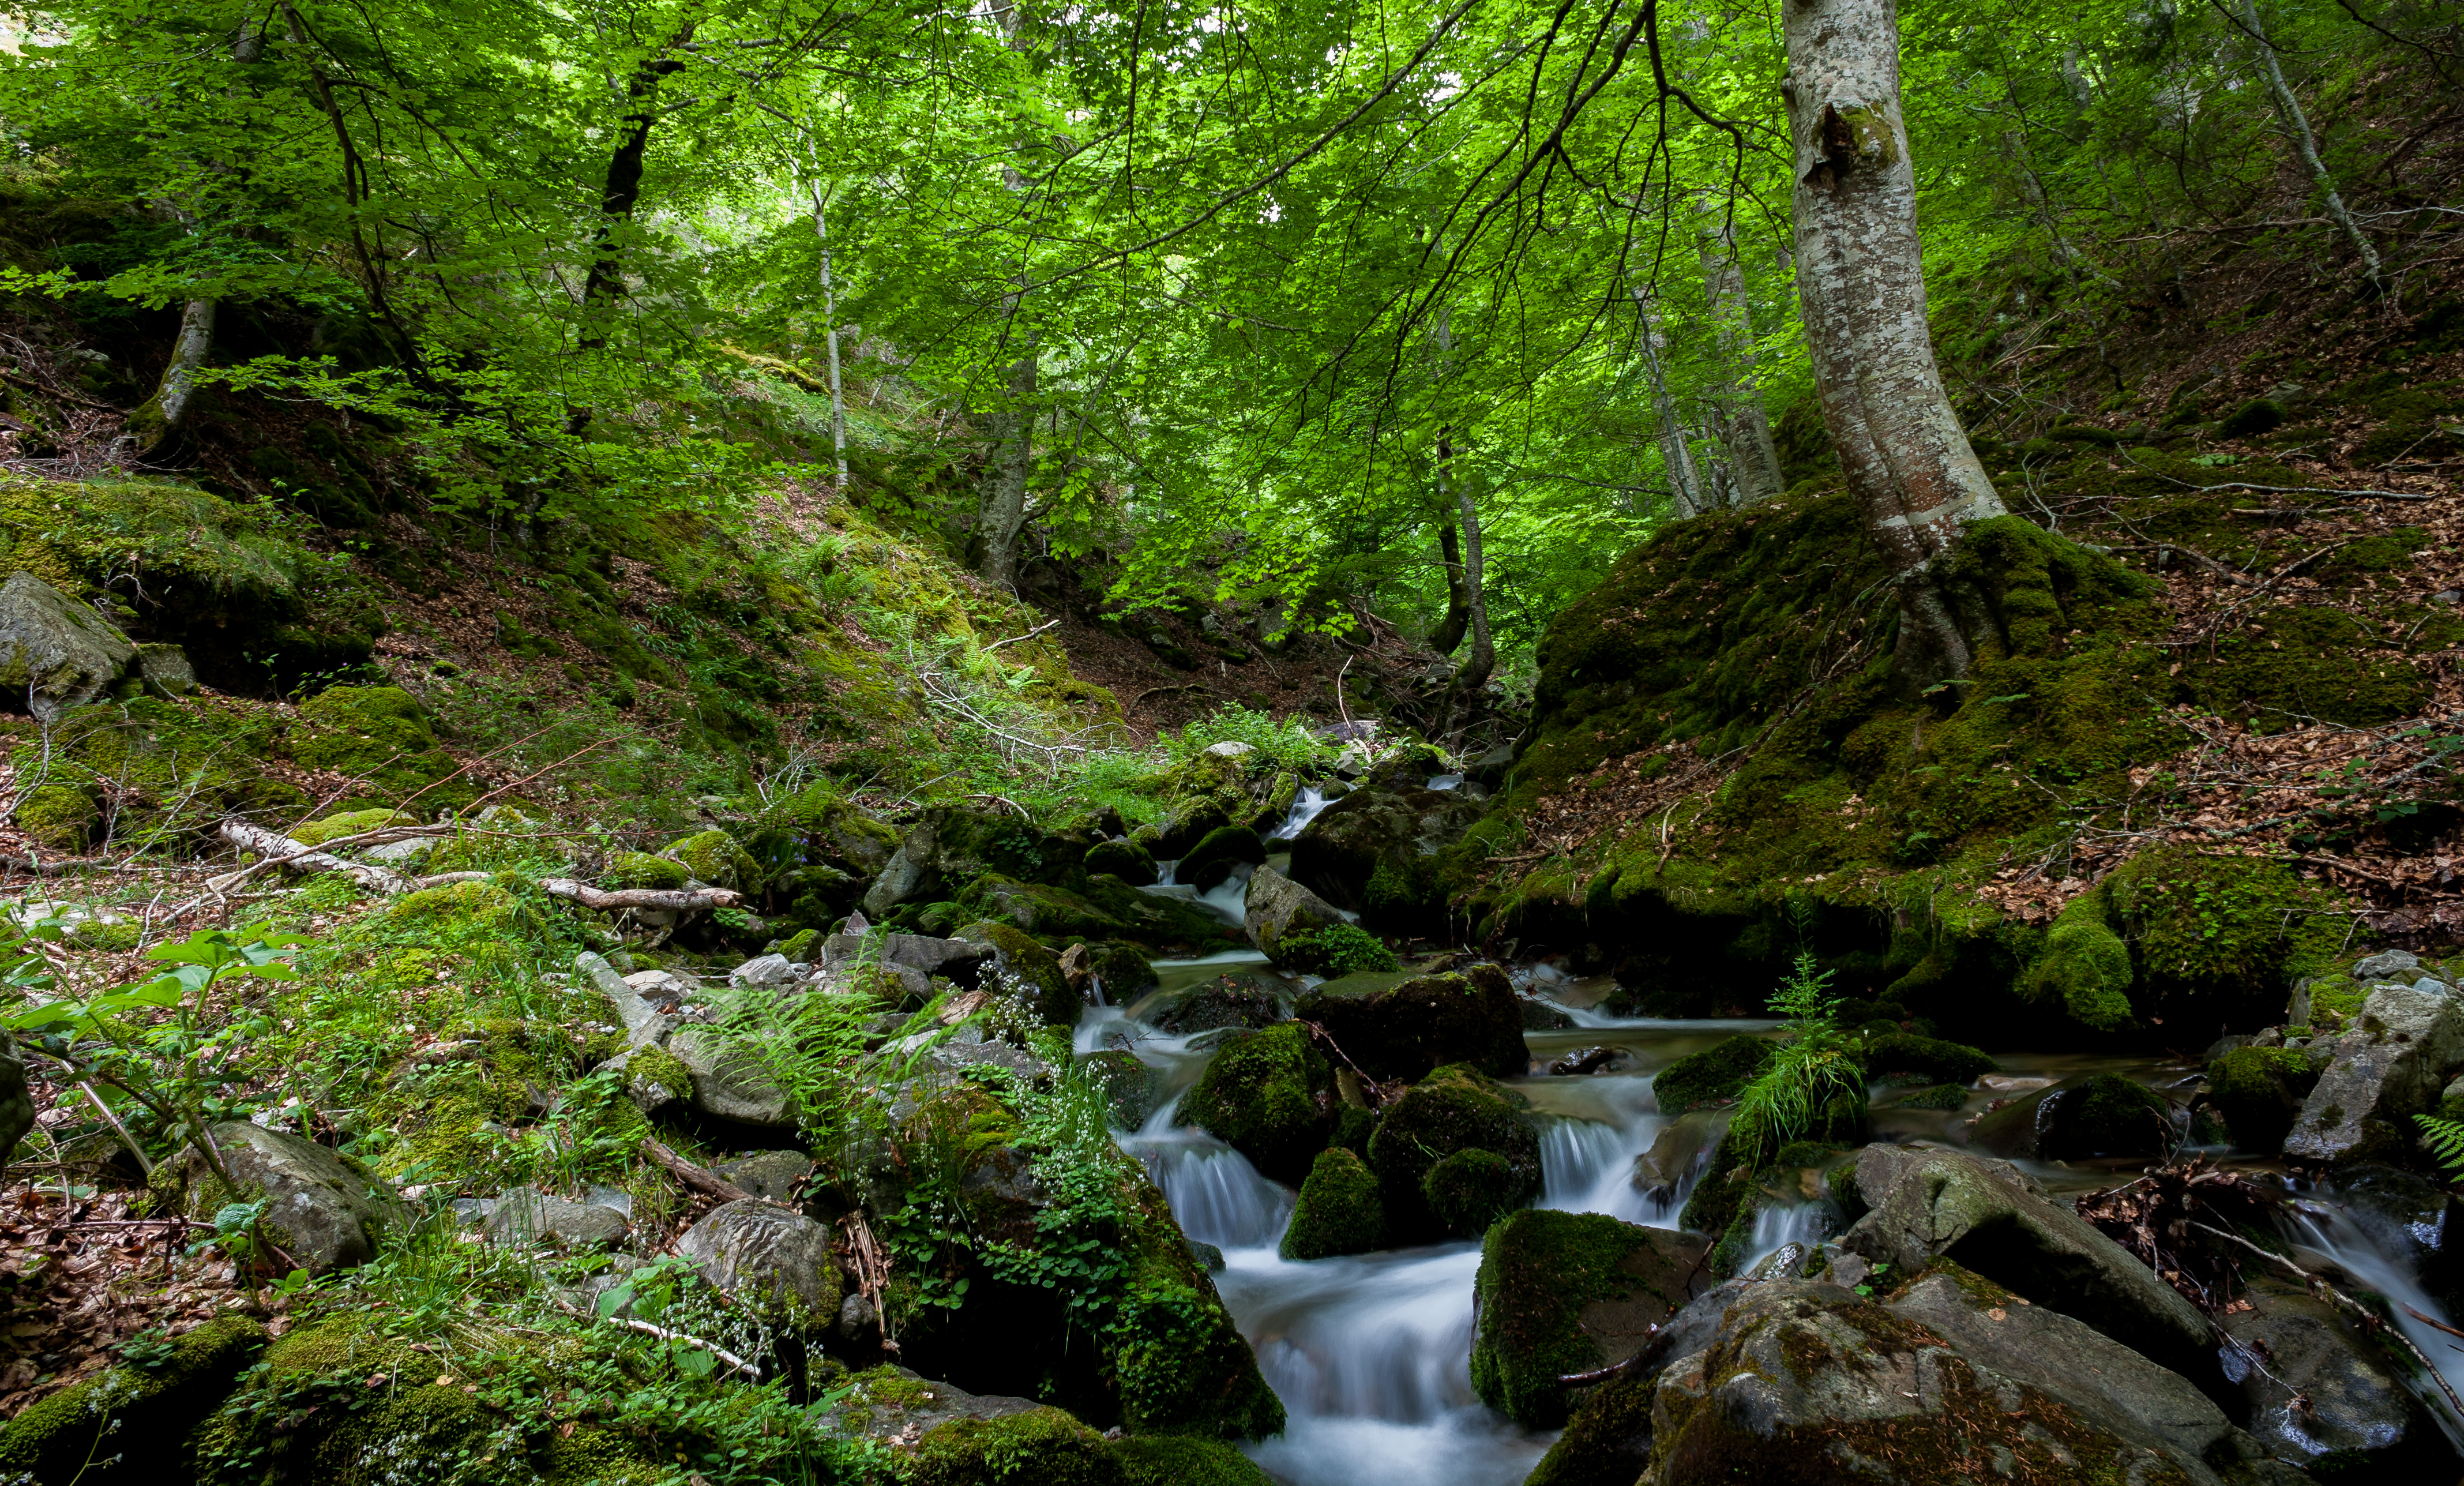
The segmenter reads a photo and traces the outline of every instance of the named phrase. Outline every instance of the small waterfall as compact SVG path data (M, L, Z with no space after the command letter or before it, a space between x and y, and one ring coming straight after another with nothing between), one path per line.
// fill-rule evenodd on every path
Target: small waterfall
M1431 776L1427 779L1425 788L1441 791L1458 789L1463 784L1464 776L1460 773L1448 773Z
M1244 1156L1202 1131L1171 1123L1177 1116L1177 1099L1159 1109L1137 1133L1121 1139L1122 1148L1141 1160L1189 1238L1226 1250L1260 1250L1271 1253L1290 1216L1296 1194L1261 1175Z
M1751 1242L1751 1255L1739 1273L1749 1273L1766 1258L1793 1243L1810 1249L1829 1234L1834 1210L1828 1203L1813 1202L1785 1206L1766 1206L1757 1212Z
M1316 786L1304 786L1297 794L1292 806L1284 820L1265 836L1268 842L1288 842L1295 839L1331 803Z
M2334 1192L2321 1190L2320 1203L2297 1202L2288 1206L2283 1225L2289 1239L2324 1256L2350 1274L2361 1287L2383 1296L2389 1304L2393 1324L2432 1364L2449 1388L2464 1396L2464 1356L2449 1328L2456 1321L2424 1288L2411 1254L2398 1252L2405 1242L2393 1232L2377 1233L2346 1209L2333 1206ZM2464 1423L2443 1393L2427 1380L2408 1375L2408 1382L2458 1450L2464 1450ZM2464 1242L2464 1234L2415 1231L2409 1236L2428 1245Z
M1597 1080L1586 1090L1598 1096L1603 1106L1600 1118L1566 1118L1549 1121L1540 1134L1544 1187L1539 1206L1559 1210L1604 1213L1645 1226L1673 1228L1693 1184L1689 1177L1669 1198L1655 1199L1635 1188L1633 1178L1636 1158L1650 1147L1667 1120L1657 1113L1649 1079L1623 1077Z
M1248 863L1236 864L1228 876L1215 887L1203 893L1177 881L1178 860L1158 863L1159 875L1157 882L1139 890L1154 896L1177 898L1198 903L1237 929L1245 927L1247 881L1256 869Z

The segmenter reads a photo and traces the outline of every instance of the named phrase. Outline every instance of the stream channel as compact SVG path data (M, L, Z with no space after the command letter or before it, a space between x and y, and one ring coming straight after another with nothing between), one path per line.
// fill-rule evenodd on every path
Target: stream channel
M1217 1286L1289 1414L1286 1433L1248 1448L1261 1466L1293 1486L1511 1486L1524 1480L1556 1435L1524 1431L1478 1401L1468 1376L1480 1246L1475 1240L1303 1262L1283 1260L1276 1250L1297 1197L1218 1139L1176 1120L1179 1098L1198 1078L1223 1033L1169 1034L1137 1019L1140 1008L1231 971L1271 975L1263 953L1241 951L1155 965L1161 984L1131 1007L1089 1006L1075 1034L1079 1053L1125 1047L1162 1076L1157 1108L1137 1131L1115 1131L1120 1145L1144 1163L1188 1236L1223 1252ZM1654 1198L1633 1186L1634 1164L1668 1123L1653 1100L1653 1074L1736 1032L1771 1029L1772 1021L1623 1019L1592 1009L1613 983L1572 980L1546 964L1517 968L1517 987L1566 1012L1573 1030L1526 1032L1536 1071L1577 1047L1609 1046L1623 1054L1609 1073L1509 1079L1542 1121L1543 1208L1606 1213L1644 1226L1673 1229L1709 1152L1670 1190ZM2320 1188L2302 1188L2288 1209L2288 1240L2387 1297L2401 1328L2458 1390L2464 1390L2464 1349L2440 1329L2452 1320L2416 1276L2421 1250L2464 1241L2464 1235L2409 1229ZM2091 1071L2118 1072L2180 1098L2201 1069L2189 1061L1990 1051L2003 1066L1960 1112L1893 1108L1905 1090L1873 1089L1873 1140L1958 1142L1958 1126L1993 1098ZM1763 1213L1756 1231L1757 1260L1793 1242L1818 1242L1837 1227L1837 1210L1817 1200ZM2130 1180L2134 1164L2022 1164L2057 1199ZM1238 924L1244 909L1247 869L1204 896L1165 878L1150 891L1189 896ZM1306 796L1277 836L1287 841L1323 803ZM2250 1163L2253 1180L2285 1183L2280 1167Z

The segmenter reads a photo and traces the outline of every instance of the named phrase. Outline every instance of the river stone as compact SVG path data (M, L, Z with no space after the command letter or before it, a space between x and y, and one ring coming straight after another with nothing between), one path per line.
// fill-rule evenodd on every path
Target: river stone
M613 1243L625 1237L629 1226L623 1213L608 1206L578 1203L525 1186L507 1190L495 1202L485 1221L485 1231L494 1243L517 1245L546 1241L567 1246Z
M1296 1016L1323 1026L1338 1047L1365 1074L1379 1080L1417 1079L1443 1064L1467 1064L1487 1075L1521 1076L1530 1060L1519 1000L1505 972L1485 962L1456 972L1413 977L1390 986L1352 992L1344 980L1320 986L1298 999Z
M1307 933L1344 921L1341 914L1315 894L1271 867L1261 867L1249 879L1243 925L1251 942L1272 958L1279 943L1288 935Z
M1484 1240L1476 1291L1476 1331L1471 1359L1472 1385L1483 1401L1528 1429L1554 1429L1565 1424L1572 1393L1559 1378L1623 1363L1640 1350L1658 1329L1711 1283L1705 1262L1709 1242L1704 1236L1641 1227L1603 1214L1525 1209L1497 1222Z
M821 1418L851 1434L886 1442L898 1441L912 1445L922 1435L945 1424L963 1419L994 1420L1028 1413L1046 1407L1023 1397L973 1394L944 1382L929 1380L907 1368L892 1364L865 1371ZM849 1296L846 1306L860 1308L861 1318L849 1331L870 1328L872 1309L860 1296Z
M2432 1111L2448 1075L2464 1059L2464 998L2388 984L2373 988L2348 1031L2329 1044L2331 1061L2309 1096L2283 1149L2286 1160L2328 1164L2361 1160L2400 1159L2413 1142L2412 1116Z
M1299 1191L1295 1207L1278 1249L1282 1258L1300 1261L1375 1251L1385 1244L1385 1223L1375 1177L1355 1152L1337 1145L1319 1152Z
M1289 876L1335 906L1357 910L1371 906L1368 887L1382 864L1404 878L1417 876L1425 862L1456 844L1485 810L1485 803L1464 791L1404 787L1391 789L1361 787L1327 808L1293 841Z
M70 708L92 700L113 687L138 662L138 652L127 636L90 606L73 601L33 574L18 570L0 586L0 692L27 694L29 710L41 722L55 721Z
M1695 1111L1667 1121L1657 1134L1651 1145L1636 1156L1630 1183L1638 1192L1663 1201L1673 1196L1680 1185L1705 1164L1726 1132L1729 1117L1728 1112Z
M2180 1481L2185 1475L2172 1456L2101 1428L2058 1398L1969 1360L1925 1328L1841 1287L1818 1281L1782 1280L1754 1285L1727 1309L1713 1343L1666 1366L1652 1395L1650 1465L1640 1481L1674 1486L1717 1480L1785 1482L1794 1485L1930 1486L1969 1477L1994 1458L2029 1466L2017 1478L2069 1481ZM2192 1481L2211 1486L2218 1477L2203 1470Z
M357 1163L293 1132L262 1127L247 1120L212 1125L209 1135L239 1192L224 1190L200 1151L190 1146L176 1173L186 1183L186 1214L209 1221L225 1203L264 1198L263 1224L270 1235L312 1275L360 1265L373 1256L385 1229L409 1220L410 1210L382 1179Z
M1445 1231L1422 1190L1425 1177L1439 1163L1460 1151L1478 1149L1505 1158L1515 1202L1538 1195L1542 1179L1537 1130L1525 1097L1466 1065L1452 1065L1433 1071L1387 1108L1368 1144L1367 1161L1377 1177L1393 1241L1399 1243L1432 1242Z
M1884 1303L1885 1310L1948 1342L1968 1362L2063 1403L2082 1421L2131 1445L2165 1456L2192 1483L2219 1482L2215 1468L2263 1456L2262 1445L2237 1430L2217 1404L2186 1380L2069 1317L2040 1305L2032 1305L1967 1271L1951 1266L1933 1272Z
M1139 1019L1166 1032L1182 1035L1227 1027L1265 1028L1287 1018L1283 997L1288 989L1287 983L1256 972L1237 972L1223 975L1198 986L1155 997L1143 1008Z
M806 1334L817 1334L837 1323L845 1286L831 1253L829 1229L793 1209L756 1200L737 1200L718 1207L690 1228L677 1241L676 1253L694 1263L715 1286L770 1319Z
M2421 963L2417 955L2398 949L2380 952L2364 958L2356 963L2349 973L2355 981L2394 981L2419 970Z
M994 950L983 942L876 931L867 934L833 934L824 941L819 962L829 968L864 963L913 968L929 978L941 976L968 988L975 986L983 964L994 957Z
M939 845L935 822L930 816L906 830L892 854L882 867L861 901L862 910L870 919L884 919L894 909L909 902L930 901L943 883L937 861Z
M757 957L738 965L729 973L730 986L737 989L754 988L775 989L790 986L803 974L803 968L781 954L772 953Z
M2199 1311L2125 1251L2072 1211L2046 1199L2009 1166L1949 1150L1872 1145L1860 1153L1855 1169L1858 1191L1872 1209L1837 1241L1841 1249L1903 1275L1916 1274L1935 1259L1947 1258L2045 1307L2063 1313L2211 1390L2223 1390L2209 1326Z
M1257 1031L1232 1031L1181 1102L1181 1117L1235 1147L1271 1180L1296 1186L1303 1181L1332 1129L1334 1079L1327 1059L1298 1022L1287 1022ZM1412 1176L1416 1190L1419 1170Z
M170 643L142 642L136 645L139 671L149 693L165 699L176 699L193 694L199 685L192 663L182 646Z
M691 1104L701 1115L740 1124L770 1129L793 1129L796 1123L793 1101L748 1049L728 1046L714 1030L691 1024L673 1032L666 1047L687 1069L693 1085Z
M664 1042L675 1020L662 1011L630 984L603 956L585 951L576 957L576 969L605 997L626 1032L628 1046L637 1047Z
M715 1172L755 1197L789 1207L795 1203L797 1190L814 1169L814 1161L803 1152L791 1150L773 1150L759 1152L713 1166Z
M2332 1303L2274 1276L2253 1275L2242 1297L2251 1308L2223 1312L2218 1320L2233 1343L2222 1352L2225 1370L2244 1389L2251 1431L2277 1456L2308 1467L2329 1453L2339 1453L2338 1466L2395 1471L2387 1479L2453 1480L2458 1468L2453 1451L2383 1352L2361 1336Z
M2003 1158L2066 1161L2105 1156L2161 1157L2171 1148L2176 1133L2168 1104L2143 1085L2115 1074L2079 1075L2022 1097L1979 1117L1970 1127L1970 1142Z

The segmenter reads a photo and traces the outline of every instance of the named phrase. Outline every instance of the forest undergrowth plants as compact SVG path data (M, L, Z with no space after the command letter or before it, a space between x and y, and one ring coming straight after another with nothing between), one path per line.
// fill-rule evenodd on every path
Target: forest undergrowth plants
M1784 1018L1782 1037L1766 1068L1740 1092L1727 1142L1741 1165L1759 1171L1789 1142L1824 1135L1847 1137L1864 1119L1866 1097L1865 1074L1856 1055L1855 1038L1837 1025L1840 998L1831 989L1832 971L1818 967L1811 950L1799 949L1791 971L1771 999L1771 1009Z

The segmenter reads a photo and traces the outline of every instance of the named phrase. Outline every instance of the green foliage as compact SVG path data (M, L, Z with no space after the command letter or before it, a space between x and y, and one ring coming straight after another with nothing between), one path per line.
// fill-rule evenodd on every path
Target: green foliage
M2423 1142L2436 1159L2453 1173L2464 1174L2464 1121L2427 1115L2417 1115L2413 1118L2423 1132Z
M1333 979L1359 972L1394 972L1399 968L1399 960L1381 939L1352 923L1333 923L1315 930L1287 936L1275 944L1278 965L1286 968Z
M1736 1096L1736 1109L1726 1142L1741 1164L1758 1170L1773 1163L1786 1145L1810 1137L1848 1140L1861 1133L1866 1112L1866 1076L1854 1048L1833 1022L1840 999L1830 990L1831 972L1818 968L1811 952L1800 951L1789 975L1771 996L1771 1009L1785 1018L1782 1040L1774 1047L1767 1065Z

